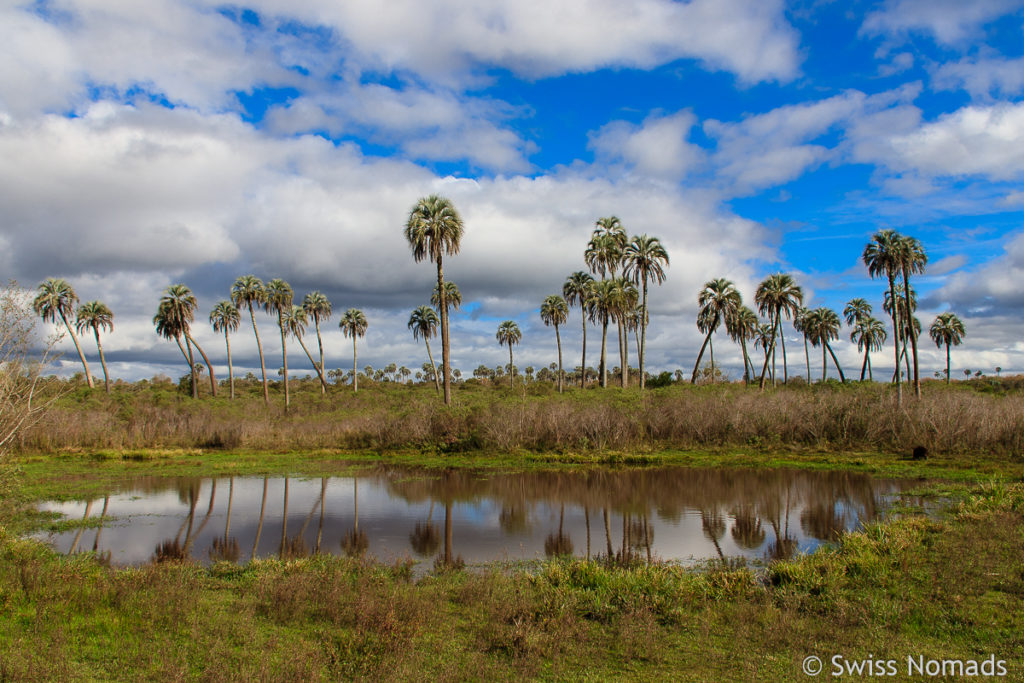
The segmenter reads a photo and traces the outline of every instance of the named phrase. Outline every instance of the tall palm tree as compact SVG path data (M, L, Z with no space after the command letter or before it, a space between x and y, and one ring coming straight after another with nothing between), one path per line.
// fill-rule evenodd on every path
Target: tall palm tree
M240 313L237 306L230 301L219 301L210 313L209 320L215 332L223 331L225 339L229 376L230 398L234 399L235 395L232 360L230 347L229 332L237 331L240 323Z
M290 285L282 279L276 278L268 282L264 289L266 296L262 306L268 313L273 312L277 314L278 322L282 345L283 375L285 402L286 411L290 404L290 395L289 390L286 339L286 328L285 315L292 310L294 292Z
M895 284L896 273L902 272L899 253L900 249L899 242L901 237L895 230L887 229L874 234L871 241L866 245L862 255L862 259L868 270L869 276L873 278L884 275L888 281L890 302L896 299ZM900 361L900 342L902 333L898 306L893 306L891 312L894 335L894 346L898 404L902 405L902 385L898 378Z
M556 334L556 340L558 352L558 380L557 384L559 393L563 392L563 374L562 353L560 340L559 325L566 322L568 314L568 307L566 302L561 296L555 295L549 295L542 303L540 309L540 315L542 320L546 326L554 326Z
M775 343L781 336L784 372L784 383L788 381L788 371L784 338L781 327L782 317L792 318L803 302L803 292L791 275L784 273L776 273L765 279L758 287L755 294L755 300L761 315L767 315L773 330L769 355L772 360L772 374L773 388L775 384ZM762 370L759 387L764 388L767 361Z
M826 378L826 351L830 354L840 376L841 381L845 383L845 377L836 357L829 343L831 340L838 339L841 323L838 315L832 310L826 307L822 307L809 311L804 317L804 324L809 339L814 347L822 346L822 358L823 366L822 383Z
M619 341L620 363L622 370L620 377L620 383L623 388L628 387L629 367L628 340L628 318L637 308L639 297L639 293L634 284L622 276L609 280L615 284L615 295L613 311L613 316L620 331Z
M602 324L602 335L600 365L600 380L602 388L607 387L607 369L606 356L608 323L613 317L618 302L619 290L614 280L601 280L594 283L592 289L592 304L587 313L593 322Z
M871 315L873 311L871 304L865 298L854 298L849 301L844 308L843 315L847 325L854 326Z
M321 384L321 394L325 393L327 384L321 368L313 358L304 343L303 336L308 319L305 308L301 306L293 305L290 311L285 314L285 322L289 331L297 340L313 366L317 374Z
M309 293L304 297L302 305L303 310L307 316L313 320L316 333L319 350L319 369L322 377L324 366L324 357L322 339L320 331L320 322L329 320L332 315L332 306L326 295L319 291L314 291ZM321 394L326 393L326 387L322 381L321 388Z
M231 295L231 300L238 308L247 307L250 313L251 322L257 344L260 361L263 388L265 403L269 405L269 393L265 362L262 347L255 320L254 307L264 307L266 300L266 291L261 280L253 275L247 275L238 278L232 286Z
M445 405L451 404L451 371L448 309L442 260L443 255L454 255L458 253L464 229L463 221L450 200L433 194L419 200L411 211L406 224L404 234L411 247L416 263L426 258L437 264L437 285L440 295L439 307L442 349L442 364Z
M33 302L33 310L46 322L55 322L57 317L61 319L71 338L82 362L88 386L93 389L94 383L86 359L72 327L68 320L79 300L71 285L62 279L54 278L48 278L38 286L38 294Z
M106 393L110 393L110 382L104 354L100 340L99 331L101 327L108 332L113 332L113 313L104 303L97 301L90 301L80 306L77 313L76 328L80 334L84 334L86 330L91 328L95 337L102 368L104 373L105 389Z
M870 352L881 350L887 337L886 331L883 323L872 316L867 315L856 322L855 326L850 336L851 342L856 342L858 351L863 351L865 355L860 378L863 382L866 369L871 381L873 381L873 375L870 360Z
M657 237L651 237L645 235L634 236L624 251L625 275L641 287L640 340L638 354L641 390L645 388L645 347L648 312L647 306L648 282L663 283L666 277L664 270L669 264L669 256Z
M927 256L919 240L909 236L901 236L897 244L897 257L903 280L905 304L908 311L913 311L910 298L913 290L910 285L910 274L923 274L927 263ZM918 331L913 324L907 326L907 331L910 342L913 359L913 379L915 396L920 398L921 391L917 342Z
M748 306L740 305L731 315L727 315L725 319L726 330L732 341L740 343L744 361L744 383L749 386L753 366L749 358L746 344L747 340L756 340L759 330L759 321L756 314Z
M620 220L614 216L598 218L584 254L585 261L592 272L601 276L602 280L608 278L615 279L619 268L623 263L624 250L628 242L627 234ZM620 360L623 356L624 336L623 320L616 316ZM628 376L626 372L626 362L622 360L623 378L624 382Z
M445 294L445 300L448 310L458 310L462 302L462 295L456 283L449 281L444 282ZM440 304L440 295L438 287L435 284L431 297L431 305L434 305L435 310L439 310Z
M420 306L413 310L407 326L413 333L414 340L421 337L424 339L433 374L435 389L440 393L440 386L435 364L433 360L429 345L429 338L435 335L439 320L437 315L431 307L427 306Z
M919 319L914 315L917 305L917 294L912 288L909 293L905 292L903 284L897 284L894 291L896 304L887 291L883 300L883 310L892 316L894 305L897 310L897 318L900 322L900 335L899 340L901 344L899 357L906 367L907 383L912 382L911 355L908 351L908 343L911 336L920 332L921 326Z
M353 338L353 382L354 392L358 391L357 354L357 338L365 335L368 326L368 322L364 314L361 310L350 308L345 313L340 320L339 326L345 336Z
M510 357L509 370L510 387L513 387L514 373L514 368L512 350L512 346L519 343L522 337L521 332L518 326L514 321L506 320L499 324L496 335L499 345L508 345Z
M810 309L803 307L798 308L793 317L793 325L795 330L803 335L805 354L805 359L807 371L807 381L810 382L811 378L808 344L808 335L804 319Z
M697 358L691 379L691 383L696 383L700 363L705 349L711 341L712 336L722 322L737 313L742 303L742 297L732 281L723 278L707 281L698 295L699 310L698 315L698 327L706 336ZM712 346L711 364L712 382L714 379L714 363Z
M946 312L937 316L930 329L930 336L939 348L944 344L947 350L946 377L946 383L950 384L950 346L955 345L960 345L965 334L965 328L963 323L953 312Z
M586 375L586 324L593 301L593 293L594 277L588 273L581 271L576 271L569 276L563 286L563 295L569 305L580 306L581 312L583 337L580 382L581 388L585 387Z

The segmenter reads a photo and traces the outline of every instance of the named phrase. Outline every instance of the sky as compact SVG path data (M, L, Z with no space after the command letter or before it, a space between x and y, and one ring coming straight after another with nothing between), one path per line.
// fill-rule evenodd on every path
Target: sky
M460 253L445 260L446 276L459 285L465 302L452 323L452 364L464 371L508 362L494 335L499 321L513 318L523 330L515 364L542 367L556 359L554 331L540 322L538 307L573 271L584 270L583 252L597 218L616 215L629 233L658 236L671 256L666 282L650 291L647 369L691 370L703 337L696 328L697 293L706 280L732 279L750 306L758 282L773 272L789 272L804 289L806 306L841 309L853 297L868 298L880 319L884 282L870 279L859 256L873 233L888 227L920 239L929 259L926 273L914 279L925 329L940 312L953 311L966 322L965 342L953 352L952 370L1024 371L1024 0L885 0L877 2L746 0L528 0L254 1L231 4L193 0L1 0L0 5L0 276L32 289L47 276L68 279L82 301L102 300L115 312L115 330L103 338L111 375L130 380L186 371L177 347L156 336L151 320L164 287L178 282L190 285L200 302L194 332L222 375L226 370L223 336L212 331L206 317L239 275L286 279L300 298L313 289L327 293L336 314L323 328L327 368L351 368L352 346L337 328L338 314L351 307L364 310L370 327L359 345L359 365L421 367L427 353L406 328L410 310L428 302L437 271L429 262L415 263L402 230L415 201L432 193L451 198L466 223ZM255 339L244 325L231 339L235 370L259 370ZM574 309L562 331L566 367L579 364L581 317ZM845 327L834 348L847 374L859 374L861 358ZM716 341L716 356L733 378L741 377L741 353L723 334ZM270 368L281 366L275 319L257 317ZM920 344L924 377L943 368L946 354L925 337ZM803 375L799 335L786 326L791 365ZM292 349L288 365L299 376L313 371L299 349ZM72 344L64 339L60 372L79 369ZM875 369L892 372L892 346L872 358ZM588 366L598 356L592 328L588 337ZM820 374L821 353L812 351L812 373Z

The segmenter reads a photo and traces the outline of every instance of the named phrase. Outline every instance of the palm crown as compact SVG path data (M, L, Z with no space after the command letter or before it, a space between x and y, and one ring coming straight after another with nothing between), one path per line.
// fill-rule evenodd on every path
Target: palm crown
M76 325L76 329L81 333L88 329L109 331L113 331L114 327L112 322L113 314L107 305L98 301L91 301L80 306L77 314Z
M364 313L360 310L352 308L347 310L342 317L339 326L345 337L359 337L364 336L368 327L368 323Z
M210 314L209 320L215 332L220 332L226 330L231 332L237 331L240 323L240 313L238 308L230 301L220 301L214 307Z
M439 320L434 310L428 306L420 306L412 311L408 324L408 328L412 331L415 340L421 338L428 339L435 335Z
M556 325L560 325L566 322L568 314L568 307L566 301L561 296L555 295L550 295L543 300L540 309L540 317L546 326Z

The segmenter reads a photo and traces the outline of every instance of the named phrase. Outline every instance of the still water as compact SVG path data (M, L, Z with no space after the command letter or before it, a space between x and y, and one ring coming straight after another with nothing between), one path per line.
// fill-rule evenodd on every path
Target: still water
M902 489L916 483L844 472L670 468L562 472L490 473L385 467L350 476L319 479L246 477L198 478L138 478L105 496L90 501L42 503L39 507L98 524L47 537L52 546L64 553L96 551L108 555L114 565L140 565L161 557L188 557L204 562L326 553L370 556L383 561L460 559L470 564L492 561L538 559L557 554L591 557L612 555L689 562L734 556L762 562L812 551L841 531L854 529L883 515Z

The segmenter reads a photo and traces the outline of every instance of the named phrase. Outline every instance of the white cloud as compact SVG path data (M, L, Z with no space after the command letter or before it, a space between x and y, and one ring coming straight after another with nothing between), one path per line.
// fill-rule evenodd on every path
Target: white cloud
M997 57L979 59L975 58L966 58L960 61L941 64L932 74L932 83L935 88L942 90L964 89L974 98L985 99L997 96L1014 96L1024 92L1024 58L1009 59Z
M998 316L1010 313L1018 314L1024 307L1024 290L1019 286L1024 279L1024 234L1018 234L1006 241L1003 254L978 269L954 273L946 280L945 284L930 295L928 300L951 307L955 310L984 315Z
M940 43L948 45L963 44L969 39L977 37L983 26L997 18L1020 9L1024 4L1021 0L974 0L967 2L960 0L887 0L882 8L867 15L861 30L869 35L903 35L911 33L926 33Z
M689 110L666 116L651 114L638 126L625 121L613 121L591 135L589 146L604 164L621 163L641 175L670 180L679 180L703 161L704 154L700 147L688 142L689 133L697 122L695 115Z

